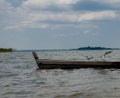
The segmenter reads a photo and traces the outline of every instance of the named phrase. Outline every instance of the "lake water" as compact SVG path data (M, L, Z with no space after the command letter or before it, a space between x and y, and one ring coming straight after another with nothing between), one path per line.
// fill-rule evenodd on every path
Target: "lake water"
M64 70L59 69L49 70L36 70L37 66L31 52L14 52L12 53L0 53L0 98L120 98L120 70L118 69L84 69ZM37 52L39 56L39 57L43 58L52 59L59 59L80 60L87 60L92 57L91 61L92 60L99 61L97 60L108 61L120 61L120 51L116 50L113 50L113 52L105 57L103 56L104 54L107 50L103 51L41 51Z

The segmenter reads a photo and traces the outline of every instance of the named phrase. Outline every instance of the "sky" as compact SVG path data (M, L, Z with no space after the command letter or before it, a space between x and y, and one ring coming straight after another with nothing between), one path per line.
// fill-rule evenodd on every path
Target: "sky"
M120 0L0 0L0 47L5 48L26 49L70 49L88 46L97 46L115 48L120 48L120 15Z

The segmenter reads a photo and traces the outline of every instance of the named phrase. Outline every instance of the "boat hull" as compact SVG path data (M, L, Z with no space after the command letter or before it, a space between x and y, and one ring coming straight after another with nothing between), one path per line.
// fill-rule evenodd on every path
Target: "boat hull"
M72 69L87 68L99 68L106 69L104 68L108 69L113 68L118 68L116 69L120 68L120 62L104 62L100 61L102 62L98 61L72 61L58 60L50 60L41 59L37 60L38 67L41 69Z
M36 60L37 66L38 64L39 69L72 69L87 68L97 68L106 69L115 68L120 69L120 62L113 62L109 61L111 62L105 61L76 61L62 60L57 60L43 59L39 59L36 53L37 52L32 52L35 60Z

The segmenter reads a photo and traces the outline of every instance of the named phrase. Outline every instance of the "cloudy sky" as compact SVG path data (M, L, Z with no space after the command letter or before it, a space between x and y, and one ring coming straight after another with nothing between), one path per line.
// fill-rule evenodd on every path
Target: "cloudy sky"
M63 49L76 48L86 46L98 46L113 47L120 48L120 0L0 0L0 47L10 47L18 49Z

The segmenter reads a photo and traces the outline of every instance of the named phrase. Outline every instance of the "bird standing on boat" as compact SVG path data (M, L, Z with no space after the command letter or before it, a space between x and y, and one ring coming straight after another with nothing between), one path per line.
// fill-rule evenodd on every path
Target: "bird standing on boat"
M104 53L104 57L106 57L106 55L107 55L113 52L114 51L108 51Z
M87 60L90 60L94 58L92 57L85 56Z

